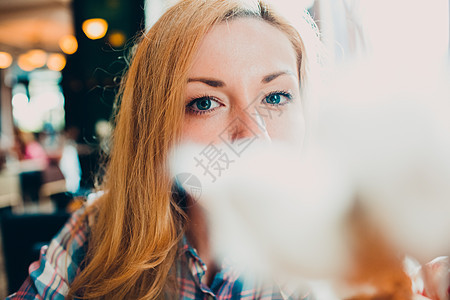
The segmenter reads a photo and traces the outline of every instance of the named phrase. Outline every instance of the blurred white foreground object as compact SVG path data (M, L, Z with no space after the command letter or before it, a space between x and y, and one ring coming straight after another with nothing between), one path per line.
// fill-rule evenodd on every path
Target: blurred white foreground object
M318 137L323 148L333 152L351 170L363 207L387 238L404 252L411 254L423 263L439 255L446 255L450 253L450 241L446 237L450 236L450 90L448 74L434 73L410 74L395 70L387 71L375 64L365 63L338 73L341 79L330 86L323 98Z
M202 191L199 202L210 217L210 234L218 258L226 257L244 269L252 269L255 273L287 277L301 285L305 279L316 282L311 287L318 287L323 295L317 295L318 299L364 299L377 295L392 295L392 299L408 299L412 297L411 283L402 269L402 256L409 253L423 264L437 256L450 254L450 93L446 74L431 73L421 76L386 70L367 62L354 68L349 67L338 72L334 83L328 85L320 100L319 121L306 151L276 143L254 143L213 183L196 164L194 158L205 146L185 145L176 150L171 162L172 174L191 173L200 179ZM326 285L330 293L324 293Z

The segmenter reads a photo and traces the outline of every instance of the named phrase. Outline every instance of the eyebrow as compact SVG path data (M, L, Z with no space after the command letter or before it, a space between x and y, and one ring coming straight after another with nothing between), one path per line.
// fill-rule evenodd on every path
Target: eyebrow
M201 82L206 84L212 87L224 87L225 85L226 84L222 81L216 79L206 78L190 78L188 79L188 83L191 82Z
M280 76L285 75L295 76L293 72L287 70L285 71L281 71L277 72L264 76L262 80L261 79L261 83L268 83L274 80Z
M198 78L190 78L188 79L188 83L193 82L201 82L208 85L212 87L224 87L227 85L222 81L217 79L200 77ZM283 75L287 75L294 76L294 75L295 74L290 71L281 71L273 73L272 73L263 77L262 81L260 82L266 84L268 83Z

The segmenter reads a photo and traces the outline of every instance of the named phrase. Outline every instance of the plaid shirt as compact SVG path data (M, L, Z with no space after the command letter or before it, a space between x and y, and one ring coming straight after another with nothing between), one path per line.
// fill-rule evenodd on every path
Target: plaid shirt
M16 300L47 299L63 300L68 291L71 283L80 271L80 267L86 251L89 231L89 226L87 221L76 227L85 209L79 209L69 220L48 246L42 247L39 260L31 264L29 268L29 275L20 290L7 298ZM254 282L248 278L241 278L238 272L224 264L221 271L216 274L210 287L201 282L206 270L206 266L199 257L195 249L189 246L183 238L181 254L176 261L177 278L179 286L180 299L285 299L294 299L283 294L276 285L263 286ZM308 299L306 296L295 299Z

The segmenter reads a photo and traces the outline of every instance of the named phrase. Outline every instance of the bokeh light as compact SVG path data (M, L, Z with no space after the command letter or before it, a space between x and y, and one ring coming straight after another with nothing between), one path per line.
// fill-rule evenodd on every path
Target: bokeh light
M23 55L20 55L17 62L19 67L24 71L28 72L34 70L34 68L32 64L30 62L26 54L21 54Z
M62 77L61 73L42 68L38 70L34 70L28 74L29 81L27 86L22 83L18 83L12 87L12 110L14 122L20 130L36 132L42 131L46 124L50 124L56 130L60 130L64 128L65 122L65 115L64 106L65 100L60 86L60 82Z
M99 18L95 18L93 19L89 19L84 21L82 25L82 29L88 38L93 40L98 39L104 37L106 33L108 28L108 23L103 19Z
M26 55L26 58L29 62L34 68L39 68L44 66L46 62L47 58L47 54L45 51L38 49L28 51L25 55Z
M60 71L64 68L66 64L66 60L63 54L55 53L54 54L50 54L47 61L47 67L51 70L56 71Z
M59 45L62 51L67 54L70 55L76 52L78 48L78 43L76 39L73 35L65 35L67 36L63 36L59 41Z
M9 67L11 65L12 61L12 57L9 53L0 51L0 69L5 69Z
M118 47L123 46L126 40L126 37L124 33L120 31L115 31L108 35L108 37L109 43L114 47Z
M18 64L21 69L25 71L31 71L35 69L40 68L44 66L47 60L47 54L45 51L38 49L34 49L20 55L18 59Z

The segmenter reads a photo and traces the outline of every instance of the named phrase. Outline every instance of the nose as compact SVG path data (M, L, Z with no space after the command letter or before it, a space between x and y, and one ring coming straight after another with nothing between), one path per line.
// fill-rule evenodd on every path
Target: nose
M252 138L256 138L268 141L272 140L267 130L266 123L263 117L256 107L248 107L245 109L237 109L233 115L233 119L228 129L228 135L231 142L241 139Z

